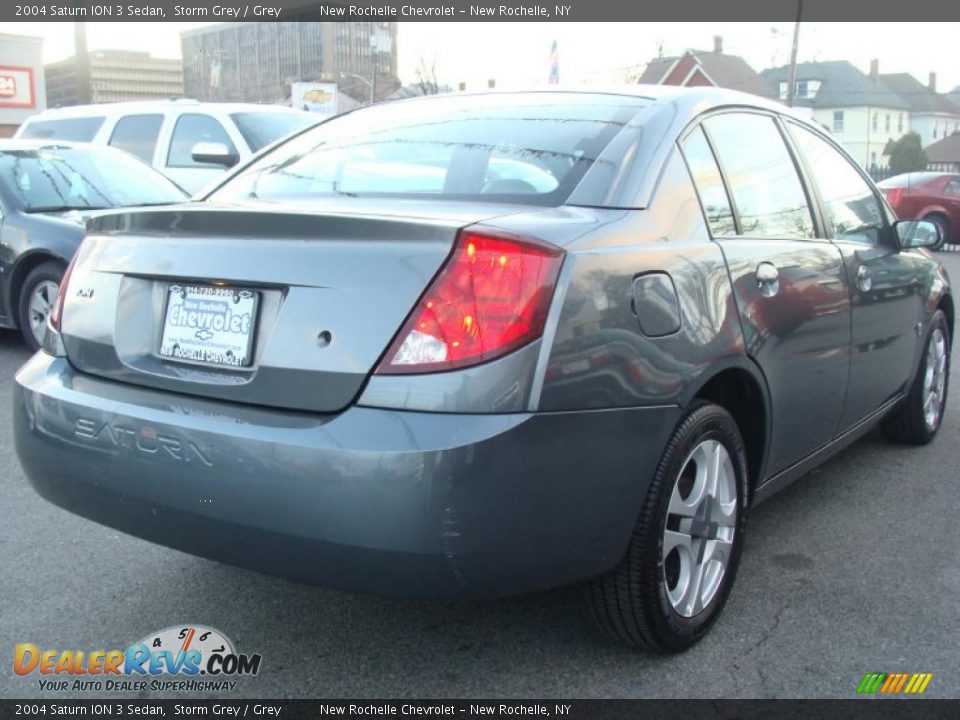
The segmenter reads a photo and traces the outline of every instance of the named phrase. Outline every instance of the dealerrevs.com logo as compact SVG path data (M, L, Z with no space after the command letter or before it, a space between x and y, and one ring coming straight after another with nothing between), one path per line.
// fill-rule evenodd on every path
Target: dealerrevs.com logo
M218 630L200 625L179 625L152 634L122 650L65 650L43 649L32 643L17 644L14 653L14 671L18 676L36 678L40 689L44 691L183 691L232 691L238 682L233 678L258 675L262 659L260 654L239 654L231 640Z

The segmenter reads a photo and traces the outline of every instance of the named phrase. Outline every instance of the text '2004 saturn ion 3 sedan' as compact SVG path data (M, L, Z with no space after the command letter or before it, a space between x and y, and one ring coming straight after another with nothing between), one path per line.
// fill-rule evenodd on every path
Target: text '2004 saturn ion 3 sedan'
M236 172L201 202L96 217L65 281L42 350L18 372L15 396L16 447L31 482L45 498L73 512L134 535L196 554L328 587L421 597L497 596L587 580L592 610L602 628L627 642L665 652L685 649L701 638L719 614L734 582L749 508L882 421L892 439L917 444L929 442L941 426L955 308L944 269L922 248L939 240L934 225L897 219L865 175L823 132L775 104L727 91L636 87L622 92L497 93L417 99L359 110L302 133Z

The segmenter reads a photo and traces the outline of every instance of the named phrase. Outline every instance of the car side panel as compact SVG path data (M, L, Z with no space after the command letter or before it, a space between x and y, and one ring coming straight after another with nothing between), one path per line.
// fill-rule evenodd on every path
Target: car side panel
M62 261L65 265L72 258L84 235L84 228L76 224L39 216L32 216L14 212L4 218L0 240L0 324L14 328L17 323L17 298L13 296L13 286L23 262L31 260L34 256Z
M625 211L617 221L570 245L567 259L569 279L545 368L539 408L544 411L686 403L717 368L748 364L727 269L719 246L710 239L696 196L679 152L675 152L667 162L651 208L645 211ZM679 331L656 338L644 335L634 306L634 280L649 272L667 273L676 291L681 323Z

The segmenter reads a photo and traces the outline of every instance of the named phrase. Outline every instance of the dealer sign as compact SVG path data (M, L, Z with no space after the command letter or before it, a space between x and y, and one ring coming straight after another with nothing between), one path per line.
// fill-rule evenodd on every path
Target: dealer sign
M10 66L0 66L0 107L17 108L32 108L36 107L34 88L34 75L32 69L28 67Z

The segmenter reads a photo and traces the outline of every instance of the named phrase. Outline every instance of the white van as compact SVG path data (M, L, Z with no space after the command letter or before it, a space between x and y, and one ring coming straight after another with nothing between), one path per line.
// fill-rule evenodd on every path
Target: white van
M174 99L167 101L128 102L78 106L46 110L28 119L18 130L15 137L26 139L51 139L108 145L128 151L151 164L191 194L213 181L228 168L278 139L320 121L322 117L301 110L280 106L228 103L204 103L188 99Z

